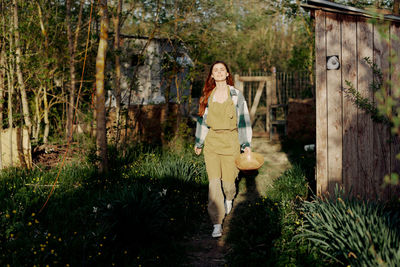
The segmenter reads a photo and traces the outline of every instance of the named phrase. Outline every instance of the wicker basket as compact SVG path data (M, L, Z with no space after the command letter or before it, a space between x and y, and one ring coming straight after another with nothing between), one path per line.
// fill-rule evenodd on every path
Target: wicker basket
M252 152L248 153L243 153L238 156L235 160L235 163L238 169L244 171L256 170L260 168L263 164L264 162L264 157L260 154L255 152Z

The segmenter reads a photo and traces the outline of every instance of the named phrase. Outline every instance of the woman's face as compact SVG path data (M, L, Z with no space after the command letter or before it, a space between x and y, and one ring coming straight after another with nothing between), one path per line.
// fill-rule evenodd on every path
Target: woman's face
M218 82L219 81L225 81L226 79L229 75L225 66L221 63L218 63L214 65L212 71L212 78L214 78L214 80Z

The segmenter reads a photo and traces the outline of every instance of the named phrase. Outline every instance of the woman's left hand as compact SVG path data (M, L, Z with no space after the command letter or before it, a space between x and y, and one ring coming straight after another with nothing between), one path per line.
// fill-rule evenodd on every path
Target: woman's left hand
M250 147L246 147L244 150L244 153L251 153L251 148Z

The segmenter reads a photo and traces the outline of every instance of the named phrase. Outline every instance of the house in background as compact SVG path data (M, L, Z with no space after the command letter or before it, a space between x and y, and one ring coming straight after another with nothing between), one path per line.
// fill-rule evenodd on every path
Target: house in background
M121 35L121 97L122 106L135 105L144 105L165 103L167 96L170 102L181 102L184 97L189 95L189 90L190 82L188 78L188 72L193 63L188 55L184 46L173 40L162 38L152 38L150 41L148 37ZM109 107L115 107L115 97L114 84L113 80L115 67L113 58L109 56L108 61L109 85L108 96L106 104ZM133 80L135 72L138 80Z

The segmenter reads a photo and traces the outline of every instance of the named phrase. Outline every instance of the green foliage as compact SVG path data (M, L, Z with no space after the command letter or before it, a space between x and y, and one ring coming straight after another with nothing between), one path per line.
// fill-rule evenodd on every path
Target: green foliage
M374 122L383 123L391 126L391 120L381 112L379 108L371 101L367 97L363 97L354 87L352 83L347 80L345 82L348 87L343 89L347 96L359 109L364 110L368 114L370 114L371 118ZM374 77L373 82L369 85L369 89L374 93L381 89L383 84L383 76L382 72L378 66L374 63L373 63L369 57L364 58L365 62L369 65L373 73Z
M274 201L285 201L283 202L294 200L298 197L302 199L306 199L308 191L307 182L304 172L299 165L294 165L293 167L287 170L278 178L274 181L273 186L274 189L269 192L268 196Z
M372 0L337 0L334 2L338 3L359 8L371 7L382 8L391 8L393 4L393 0L378 0L380 1Z
M350 82L346 80L346 85L349 87L344 89L344 92L348 95L346 95L359 109L363 110L368 114L370 114L371 118L374 122L389 124L390 126L390 120L385 116L381 115L378 108L374 106L374 104L367 98L362 96L354 87L351 82Z
M120 150L110 146L111 155L115 156L110 162L112 166L109 174L100 176L92 164L84 162L70 164L63 168L53 194L43 211L39 213L49 194L58 172L57 168L45 171L38 169L31 170L9 169L0 173L1 190L0 195L5 200L0 203L0 265L23 266L68 264L72 266L88 265L93 266L112 266L113 263L122 266L138 265L153 266L179 265L183 258L183 250L179 245L184 235L198 227L199 218L205 215L206 209L207 188L202 177L206 177L204 168L194 171L196 164L201 164L200 158L194 159L183 151L176 156L173 152L154 147L142 145L134 145L127 148L124 156ZM158 171L154 168L147 170L153 163L157 166L166 165L168 160L168 167Z
M302 233L297 236L299 238L306 238L312 245L316 249L325 255L325 260L334 260L339 263L354 266L396 266L400 261L400 250L398 245L400 242L400 213L398 211L387 210L383 204L370 201L363 201L353 198L344 198L343 193L336 188L335 199L320 199L318 198L311 202L304 202L302 209L304 216L304 224Z

